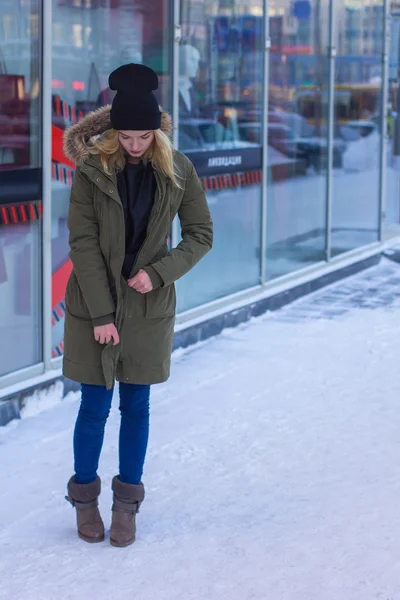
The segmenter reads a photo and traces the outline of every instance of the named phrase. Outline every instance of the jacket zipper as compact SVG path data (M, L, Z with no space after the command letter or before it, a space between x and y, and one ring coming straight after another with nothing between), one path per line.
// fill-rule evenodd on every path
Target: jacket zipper
M91 164L90 166L94 168L106 178L113 186L117 191L117 186L115 181L102 170L96 166L95 166ZM110 197L110 198L115 201L122 211L123 211L123 207L121 201L116 200L116 196ZM123 232L123 239L125 239L125 230ZM123 219L123 223L124 229L125 229L125 224ZM121 265L121 269L122 269L123 261L122 259Z

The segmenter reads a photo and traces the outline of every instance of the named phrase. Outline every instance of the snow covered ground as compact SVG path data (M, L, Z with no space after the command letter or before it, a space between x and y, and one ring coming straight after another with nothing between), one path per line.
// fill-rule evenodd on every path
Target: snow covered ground
M400 265L384 260L378 267L234 330L175 357L172 380L153 390L151 439L144 480L148 494L138 519L138 541L128 549L112 548L108 542L88 546L76 536L73 511L63 498L72 463L71 437L79 400L75 396L37 415L33 409L19 422L9 425L0 434L0 598L7 600L81 600L86 599L151 600L398 600L400 586L400 433L399 422L400 374ZM115 406L108 425L100 472L104 486L100 504L107 528L110 521L110 483L117 464L118 413Z

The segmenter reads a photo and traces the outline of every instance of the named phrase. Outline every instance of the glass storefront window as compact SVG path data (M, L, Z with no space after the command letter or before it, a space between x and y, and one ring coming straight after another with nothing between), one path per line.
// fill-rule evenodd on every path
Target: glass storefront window
M218 4L212 1L183 0L181 4L181 18L183 42L179 50L179 149L192 160L206 190L214 222L215 244L212 253L179 284L179 310L184 310L258 284L260 280L260 253L262 101L263 91L263 0L226 0Z
M40 225L41 207L40 130L40 1L36 0L2 0L0 7L0 376L37 363L41 361L41 229Z
M260 185L238 186L231 189L207 192L207 197L214 224L214 243L212 251L191 271L178 284L178 313L243 289L249 288L258 283L260 275L260 230L261 196Z
M386 107L387 127L387 163L386 172L387 178L386 203L385 236L388 237L399 234L400 218L400 95L399 90L400 76L400 15L395 9L390 16L390 39L389 62L389 83L388 106Z
M69 259L68 233L66 224L70 191L74 167L63 154L62 141L64 129L88 112L111 102L113 93L108 89L108 77L111 71L123 64L134 62L146 64L156 70L160 78L160 87L157 93L161 105L167 110L171 109L170 95L171 91L171 7L170 0L155 0L145 3L140 0L111 0L107 3L94 0L53 0L53 19L52 94L53 108L52 131L52 250L53 284L53 357L61 356L63 349L64 293L71 267Z
M178 88L178 145L194 164L206 192L216 231L213 251L178 284L178 312L182 312L260 284L262 252L266 257L264 279L269 281L327 259L327 183L329 79L329 2L318 0L268 0L269 53L264 53L264 0L180 0L182 39L179 49L179 72L172 82L173 0L52 0L52 87L44 92L52 94L52 200L52 357L62 355L65 287L72 267L69 257L67 217L74 167L63 154L63 132L88 112L112 102L113 94L107 86L110 71L132 61L149 65L160 75L159 103L167 110L172 110L172 84ZM42 0L0 0L0 377L42 361L42 283L41 260L44 251L41 230L42 186L41 139L49 134L48 124L41 124ZM330 247L332 257L379 240L381 141L385 132L387 148L384 236L398 235L400 224L400 103L399 78L400 18L393 4L390 25L388 105L381 107L385 13L383 0L334 0L334 27L337 55L334 61L332 199ZM266 248L261 249L262 167L263 152L267 153ZM263 85L268 93L268 114L263 111ZM262 148L264 123L268 134L268 148ZM264 57L268 60L269 81L264 81ZM387 131L381 132L383 110L387 117Z
M365 0L355 3L348 3L341 0L335 5L336 39L337 54L335 70L334 119L334 131L335 143L344 145L340 168L335 171L333 179L331 250L333 256L376 241L379 235L379 206L381 123L382 56L384 35L384 15L383 2Z
M267 236L266 280L272 279L311 265L326 258L326 185L328 150L328 61L326 54L329 31L328 4L317 0L295 0L292 4L279 0L275 0L269 7L269 32L271 43L269 70L269 109L266 118L268 131ZM337 168L340 161L340 150L334 148L334 167Z

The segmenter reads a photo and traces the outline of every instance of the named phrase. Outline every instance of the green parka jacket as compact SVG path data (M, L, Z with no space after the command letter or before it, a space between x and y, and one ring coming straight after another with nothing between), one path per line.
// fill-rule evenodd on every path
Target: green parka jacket
M178 188L162 174L156 171L157 189L153 208L149 220L146 238L138 254L131 277L144 268L153 282L153 291L143 295L128 286L121 273L125 252L125 233L123 208L118 193L116 177L105 174L98 156L88 155L87 143L90 138L101 134L111 127L108 106L91 113L66 131L64 143L66 156L77 165L71 193L68 220L70 235L70 253L73 269L67 285L65 301L66 306L63 371L65 376L80 383L104 385L109 389L114 385L115 379L129 383L152 384L163 382L169 377L176 307L175 281L189 271L211 248L213 236L212 222L204 192L191 162L179 152L174 152L174 160L184 188ZM114 314L114 321L120 336L120 344L100 345L94 338L94 326L109 321L110 314ZM172 222L177 213L181 222L182 242L169 252L167 244ZM171 121L168 113L162 113L162 130L169 134L171 130Z

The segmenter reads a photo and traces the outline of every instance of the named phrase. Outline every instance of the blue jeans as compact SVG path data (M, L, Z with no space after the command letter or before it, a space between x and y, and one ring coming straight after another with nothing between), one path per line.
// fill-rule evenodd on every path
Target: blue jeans
M119 479L124 483L137 485L141 482L149 435L149 410L150 386L120 383L119 387L121 420L119 438ZM105 425L110 411L113 394L113 390L108 390L103 386L82 384L82 399L75 427L73 440L74 454L75 481L80 484L92 483L97 477L98 464L103 443Z

